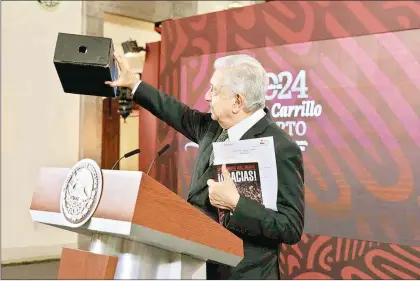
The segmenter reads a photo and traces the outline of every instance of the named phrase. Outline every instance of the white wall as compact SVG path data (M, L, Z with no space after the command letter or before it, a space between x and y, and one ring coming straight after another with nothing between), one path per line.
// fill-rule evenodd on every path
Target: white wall
M197 14L204 14L223 10L235 7L239 7L236 5L239 5L243 7L246 6L255 4L255 1L251 0L247 1L216 1L212 0L214 1L197 1Z
M154 24L149 22L134 19L116 15L108 14L104 14L104 36L107 37L112 38L116 54L123 55L123 51L121 43L130 39L137 41L138 46L145 47L146 42L147 43L160 41L161 35L154 31ZM134 112L124 121L121 117L120 122L120 157L126 153L137 148L139 144L139 121L138 112ZM145 52L142 52L135 56L126 58L131 68L135 71L142 73L145 56ZM120 163L120 170L138 170L138 166L140 154L131 157L127 159L123 159Z
M53 64L53 57L57 33L62 32L81 34L82 28L82 1L60 1L59 5L52 9L46 9L36 1L2 1L1 6L1 177L1 253L2 263L16 262L28 260L60 257L62 246L76 247L77 237L74 233L39 224L33 223L30 216L29 209L40 166L71 167L78 161L79 137L79 113L80 99L78 95L64 94Z
M116 54L123 55L122 42L132 39L137 41L138 46L145 47L146 43L154 42L162 40L160 34L154 31L154 23L134 19L117 15L104 13L104 37L112 38ZM137 72L141 72L143 68L143 64L145 56L145 52L142 52L135 56L126 58L131 68Z

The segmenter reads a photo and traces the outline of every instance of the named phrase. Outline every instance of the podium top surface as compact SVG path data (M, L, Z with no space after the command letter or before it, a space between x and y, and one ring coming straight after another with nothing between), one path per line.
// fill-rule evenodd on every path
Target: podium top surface
M242 240L177 195L149 176L141 172L137 171L102 170L103 185L101 197L98 205L90 220L82 226L76 228L68 222L60 210L60 201L63 185L71 169L67 168L41 168L37 185L34 192L30 209L33 221L47 224L75 232L86 234L96 232L122 237L168 250L190 255L204 260L208 259L233 266L237 265L243 257L243 247Z

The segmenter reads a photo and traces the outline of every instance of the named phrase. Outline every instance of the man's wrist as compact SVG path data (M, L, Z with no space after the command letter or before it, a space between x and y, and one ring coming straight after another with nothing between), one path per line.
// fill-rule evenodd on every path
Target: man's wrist
M130 86L132 96L134 96L135 93L139 85L142 81L139 79L134 84Z
M130 84L130 87L129 85L130 90L135 91L138 86L138 85L141 81L142 80L138 79L134 81Z

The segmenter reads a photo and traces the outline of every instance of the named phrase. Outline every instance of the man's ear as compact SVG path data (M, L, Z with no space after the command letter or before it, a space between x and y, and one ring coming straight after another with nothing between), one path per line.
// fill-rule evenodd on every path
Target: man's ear
M233 113L235 114L239 113L241 108L243 108L244 104L244 101L242 96L238 94L235 95L235 96L233 108Z
M243 96L238 94L235 97L235 101L239 107L239 108L243 108L245 105L245 101Z

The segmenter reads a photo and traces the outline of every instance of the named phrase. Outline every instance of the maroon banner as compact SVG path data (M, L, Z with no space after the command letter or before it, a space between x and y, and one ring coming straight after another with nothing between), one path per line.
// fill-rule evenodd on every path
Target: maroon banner
M306 210L304 239L295 246L285 246L282 250L281 268L283 279L307 278L362 278L366 276L377 279L415 277L420 275L411 267L418 264L419 227L420 191L419 175L415 173L419 162L419 86L418 81L420 50L419 46L420 4L415 1L275 1L268 3L165 22L163 26L159 84L161 89L193 107L205 111L209 110L202 96L207 89L214 59L223 54L246 52L259 59L270 73L270 90L267 96L267 104L275 121L296 139L304 151L306 179ZM190 177L196 158L196 148L161 121L158 126L158 147L170 142L173 149L157 161L157 179L184 197L188 195ZM314 259L310 262L308 255L312 251Z
M387 280L391 279L398 280L415 280L420 278L420 247L413 247L373 242L304 234L301 242L296 245L291 246L283 245L281 250L280 265L280 272L283 279L319 279L326 280L333 279L374 280L383 279Z
M420 245L419 186L420 174L414 172L420 163L420 95L411 93L420 93L420 80L416 77L420 70L420 52L417 47L420 34L418 30L405 31L260 48L235 52L248 54L258 59L268 72L270 79L269 91L266 96L266 103L275 122L293 137L304 152L306 204L305 231L307 233L412 245ZM213 70L213 63L217 57L233 53L219 53L185 58L181 59L181 101L204 112L209 111L209 105L204 98ZM181 136L178 143L180 161L195 161L186 150L197 147Z

